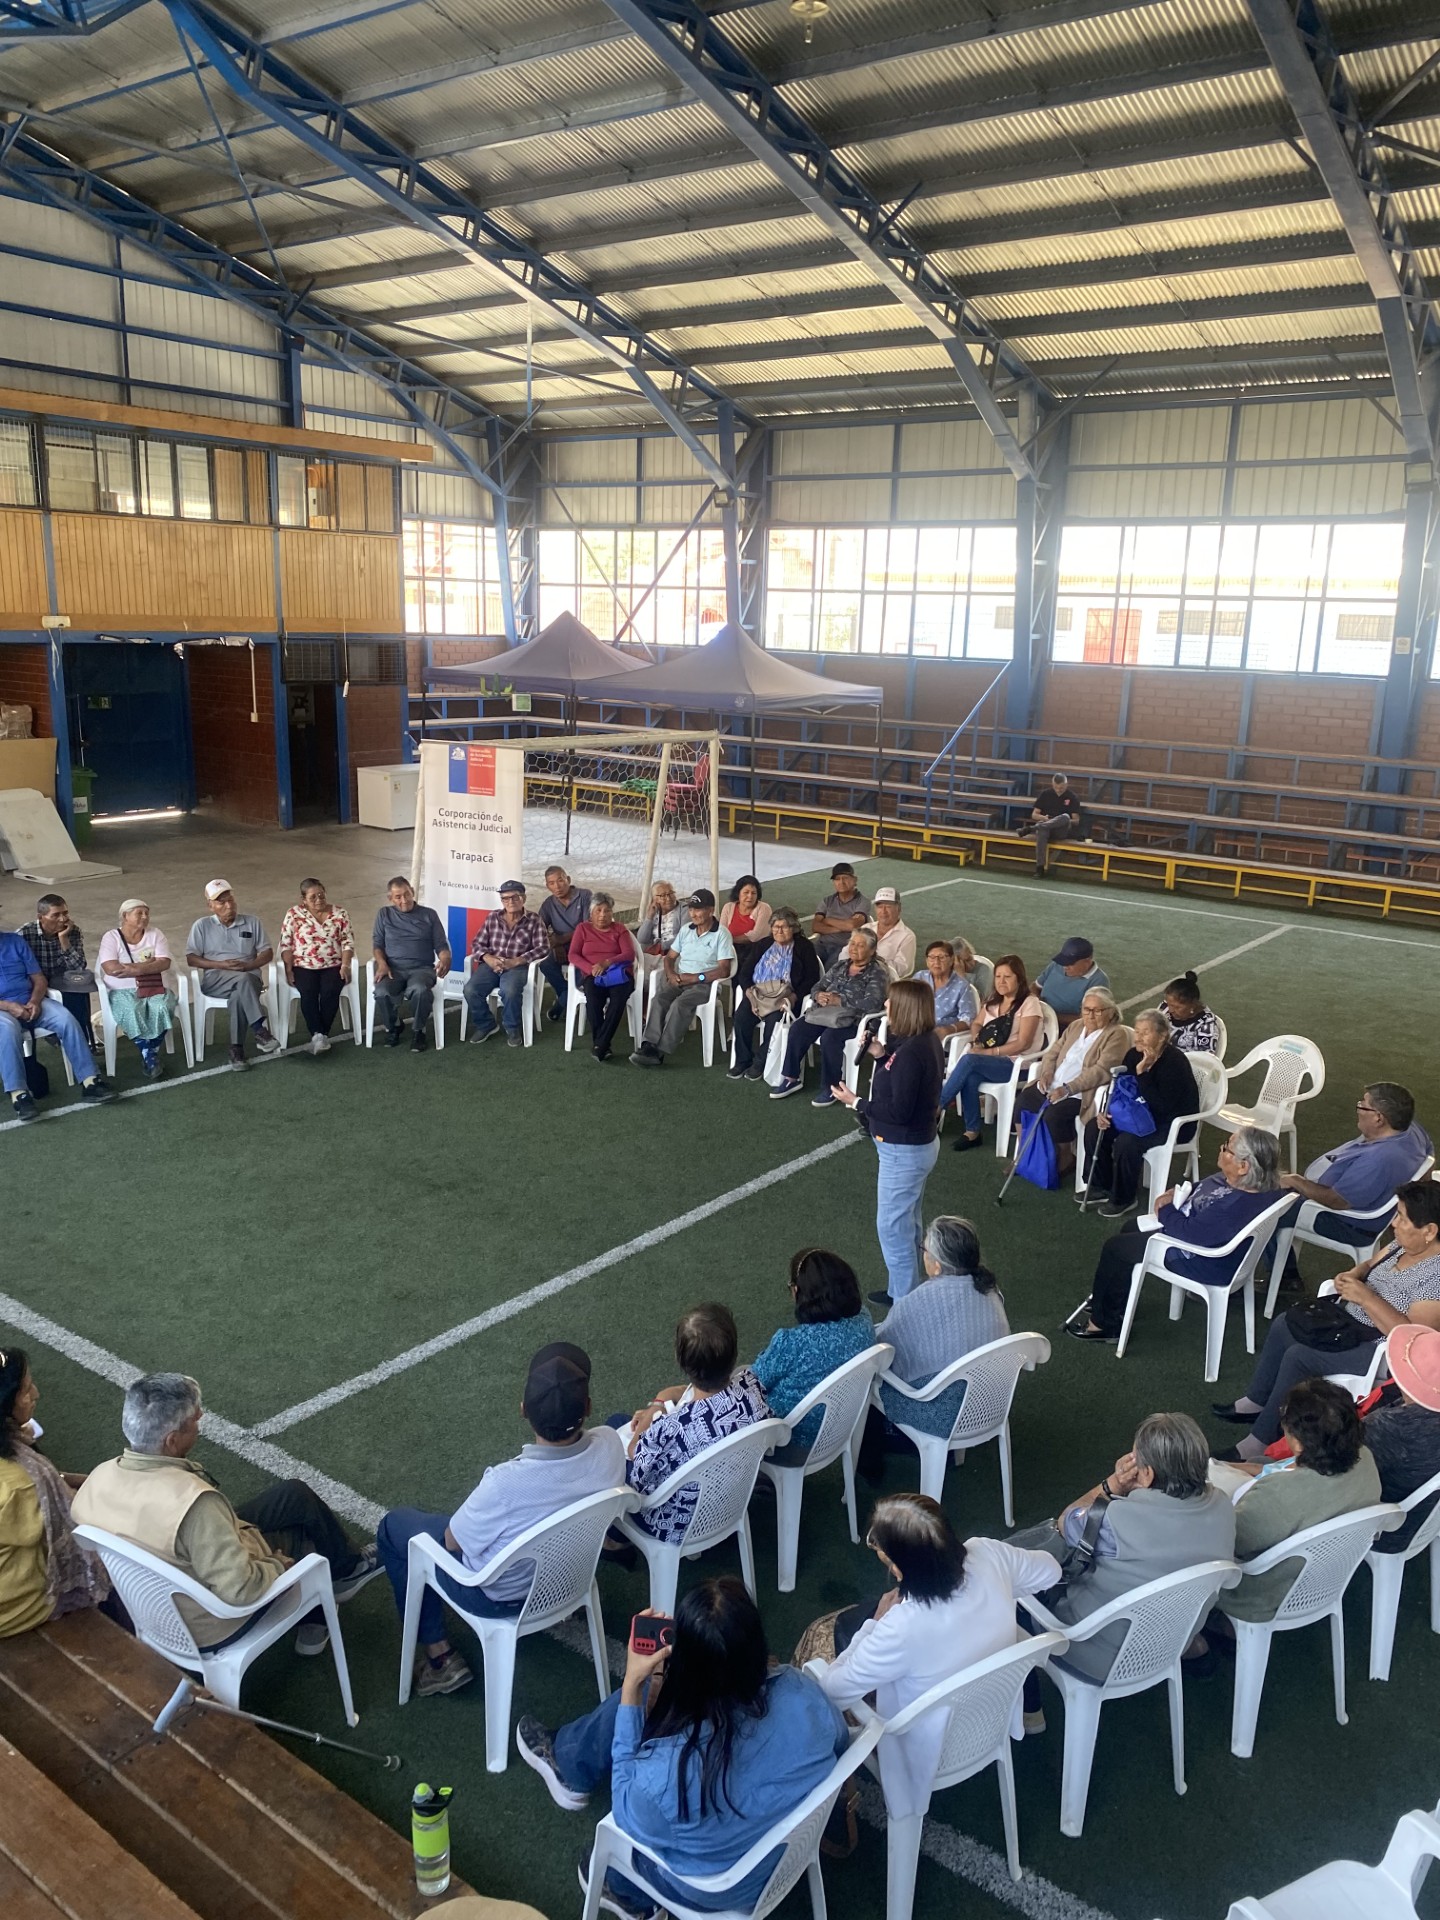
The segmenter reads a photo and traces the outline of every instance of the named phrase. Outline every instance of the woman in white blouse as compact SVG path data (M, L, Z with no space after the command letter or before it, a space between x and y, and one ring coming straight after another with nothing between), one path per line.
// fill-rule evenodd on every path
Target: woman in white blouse
M1120 1065L1133 1040L1129 1030L1120 1021L1118 1004L1108 988L1094 987L1085 992L1079 1019L1070 1023L1042 1055L1035 1080L1020 1092L1016 1105L1019 1113L1040 1113L1057 1149L1057 1170L1062 1180L1072 1171L1075 1159L1075 1121L1093 1119L1098 1091L1109 1083L1112 1068Z
M923 1494L900 1493L881 1499L874 1511L867 1542L896 1583L828 1666L812 1669L832 1703L843 1709L874 1693L876 1712L887 1720L942 1681L1017 1641L1016 1602L1054 1586L1062 1572L1053 1555L978 1536L961 1543L939 1503ZM924 1716L902 1739L882 1740L876 1753L888 1812L897 1819L924 1812L940 1757L949 1710L942 1707ZM1013 1736L1022 1736L1018 1699Z

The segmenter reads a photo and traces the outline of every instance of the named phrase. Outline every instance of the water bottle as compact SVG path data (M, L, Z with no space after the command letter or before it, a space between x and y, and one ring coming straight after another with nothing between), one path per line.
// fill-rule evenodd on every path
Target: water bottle
M432 1788L428 1783L419 1783L412 1797L412 1837L416 1885L421 1896L433 1897L445 1893L450 1882L449 1806L454 1790L451 1786Z

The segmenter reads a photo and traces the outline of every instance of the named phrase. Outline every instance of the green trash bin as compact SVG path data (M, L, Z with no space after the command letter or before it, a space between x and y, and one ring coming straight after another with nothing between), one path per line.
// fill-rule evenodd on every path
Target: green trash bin
M92 769L72 763L71 774L72 837L78 848L90 843L92 824L91 802L96 776Z

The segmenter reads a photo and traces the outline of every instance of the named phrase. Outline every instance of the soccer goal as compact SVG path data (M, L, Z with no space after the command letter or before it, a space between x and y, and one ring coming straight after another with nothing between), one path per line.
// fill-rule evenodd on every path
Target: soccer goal
M654 881L669 880L681 900L697 886L709 887L719 900L718 734L656 731L596 731L525 742L524 863L526 884L541 883L546 866L562 864L578 884L613 893L618 911L629 920L645 909Z

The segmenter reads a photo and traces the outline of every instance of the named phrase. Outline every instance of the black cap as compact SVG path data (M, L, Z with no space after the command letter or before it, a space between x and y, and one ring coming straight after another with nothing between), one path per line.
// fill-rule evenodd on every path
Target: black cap
M855 871L851 863L839 862L832 867L831 876L832 880L843 874L854 877Z
M1063 967L1076 964L1083 960L1093 960L1094 950L1092 943L1083 937L1071 936L1065 940L1060 949L1053 957L1054 963Z
M686 907L713 911L716 903L714 894L706 888L697 888L689 897Z
M524 897L527 891L523 883L518 880L511 879L501 883L498 891L501 897L507 894L517 894Z
M582 1348L566 1342L553 1342L535 1353L530 1363L523 1399L523 1408L527 1419L544 1438L561 1438L583 1424L589 1400L591 1361Z

